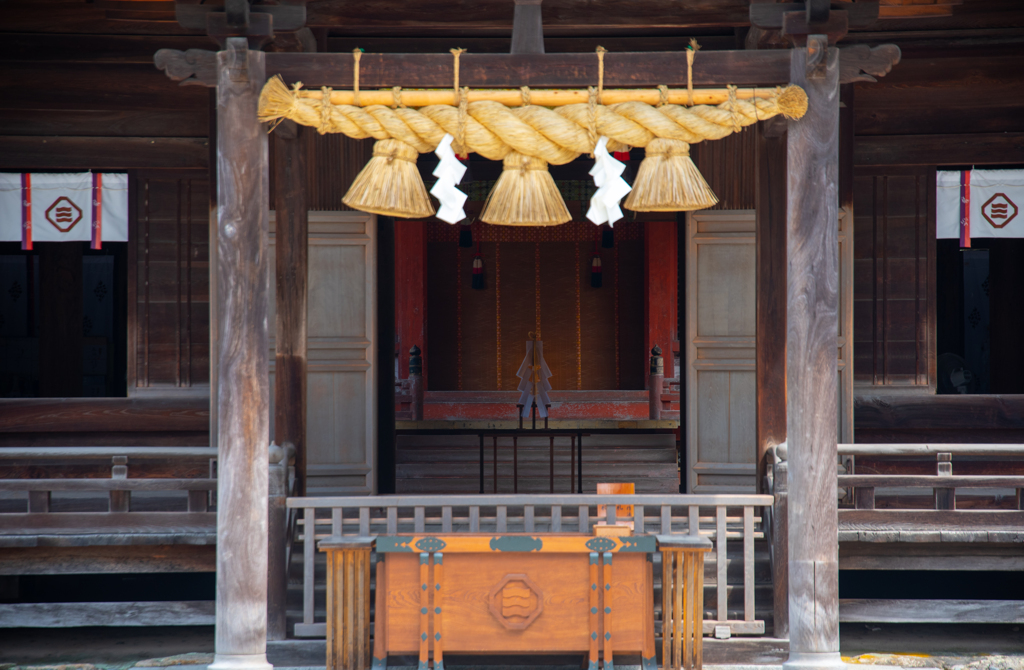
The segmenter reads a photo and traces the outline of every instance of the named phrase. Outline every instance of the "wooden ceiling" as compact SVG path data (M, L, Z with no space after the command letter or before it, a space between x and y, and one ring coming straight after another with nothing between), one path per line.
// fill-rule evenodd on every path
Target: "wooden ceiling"
M508 38L512 30L513 0L311 0L307 2L307 25L331 39L356 36L386 38ZM700 36L727 38L731 33L749 27L749 5L752 0L646 0L640 3L617 0L544 0L543 13L547 38L611 37ZM178 25L174 18L174 0L9 0L0 7L2 33L88 34L176 36L199 35ZM1024 31L1024 3L1019 0L880 0L880 18L857 32L925 34L936 31L963 30Z

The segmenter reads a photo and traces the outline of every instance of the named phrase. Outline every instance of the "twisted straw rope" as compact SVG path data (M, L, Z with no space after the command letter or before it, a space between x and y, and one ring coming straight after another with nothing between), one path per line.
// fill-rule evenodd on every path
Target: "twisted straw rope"
M797 85L778 89L773 97L738 100L734 92L720 106L698 105L691 107L667 104L656 107L635 100L606 106L597 104L597 90L593 92L590 103L566 105L552 109L535 105L510 108L497 102L484 100L467 103L464 93L459 99L466 112L449 105L433 105L415 109L409 107L332 105L326 92L321 101L300 97L298 85L290 91L278 75L266 83L259 102L259 120L270 122L284 117L326 133L341 133L356 139L395 139L409 144L420 153L433 152L445 134L464 138L466 149L491 160L502 160L512 151L557 165L569 163L581 154L592 152L600 135L610 138L609 150L622 150L626 147L644 147L655 138L678 140L691 144L722 138L756 122L781 114L798 119L806 109L806 96Z

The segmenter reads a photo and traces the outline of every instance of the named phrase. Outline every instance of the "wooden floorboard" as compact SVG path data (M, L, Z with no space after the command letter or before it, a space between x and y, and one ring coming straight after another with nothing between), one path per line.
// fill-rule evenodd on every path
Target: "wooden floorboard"
M117 602L68 603L33 603L7 604L0 608L0 627L21 628L73 627L88 626L170 626L175 625L206 626L215 624L215 601L205 601Z
M879 600L839 599L839 622L914 623L1024 623L1024 601L999 600Z

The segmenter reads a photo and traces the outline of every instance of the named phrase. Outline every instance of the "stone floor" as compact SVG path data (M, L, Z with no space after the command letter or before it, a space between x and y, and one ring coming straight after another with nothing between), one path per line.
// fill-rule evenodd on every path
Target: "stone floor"
M214 642L212 627L125 628L31 629L0 629L0 670L126 670L133 667L203 670L212 658ZM886 625L842 624L841 629L841 652L847 663L952 670L1024 670L1024 626L1000 625ZM705 640L705 666L710 670L746 670L756 668L779 668L787 650L785 641L735 638L729 641ZM323 668L323 641L290 641L271 644L267 657L278 668ZM576 670L578 665L565 658L537 659L515 666L537 670ZM483 667L484 662L461 664L450 656L447 664L452 670ZM489 659L488 670L511 670L506 659ZM393 668L402 667L414 659L394 659Z

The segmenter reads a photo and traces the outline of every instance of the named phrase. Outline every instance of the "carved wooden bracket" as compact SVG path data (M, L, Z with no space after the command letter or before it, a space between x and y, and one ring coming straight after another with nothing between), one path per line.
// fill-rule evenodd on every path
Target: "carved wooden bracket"
M180 85L198 85L212 87L217 86L217 65L215 52L199 49L191 49L184 51L169 49L160 49L155 53L154 61L157 68L164 71L171 80L180 81Z
M898 46L893 44L884 44L874 47L870 47L866 45L858 45L840 48L840 84L845 84L857 82L877 82L876 77L884 76L890 72L893 66L901 60L901 52Z

